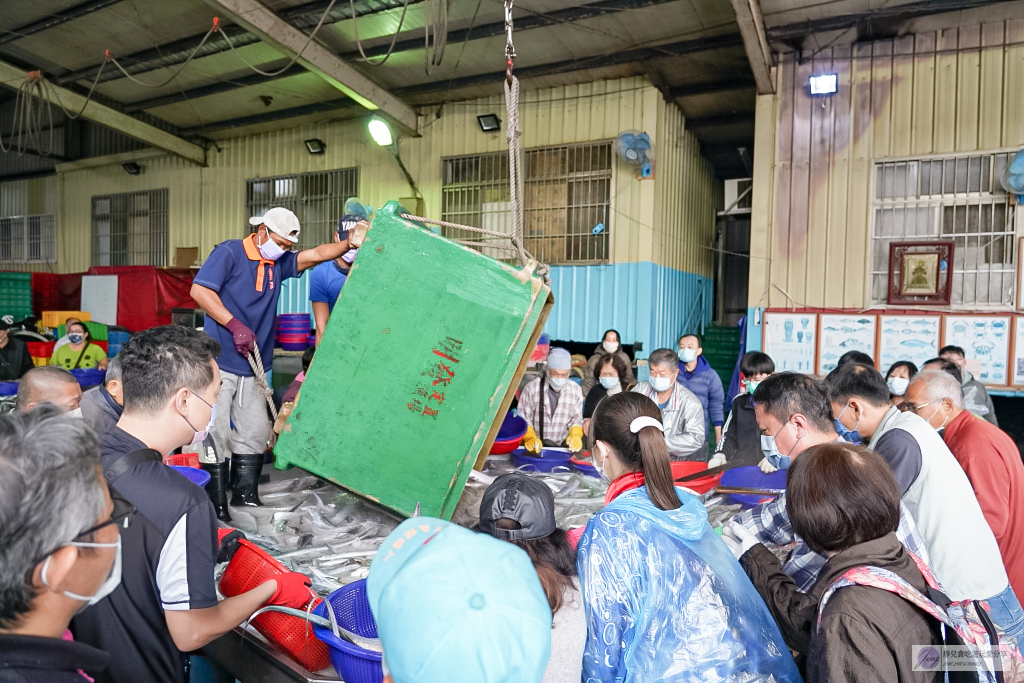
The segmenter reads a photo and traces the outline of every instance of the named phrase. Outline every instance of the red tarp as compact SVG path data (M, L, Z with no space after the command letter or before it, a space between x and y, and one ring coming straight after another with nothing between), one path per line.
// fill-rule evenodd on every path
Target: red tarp
M135 332L161 325L171 324L172 308L196 308L189 292L192 284L193 271L189 269L167 269L148 266L124 266L120 267L91 267L87 275L118 275L118 317L117 324ZM80 300L80 274L78 278L79 302Z

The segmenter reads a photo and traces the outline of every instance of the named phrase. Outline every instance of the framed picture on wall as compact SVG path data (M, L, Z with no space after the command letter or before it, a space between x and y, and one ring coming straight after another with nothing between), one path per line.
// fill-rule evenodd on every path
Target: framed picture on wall
M1022 258L1024 258L1024 237L1020 237L1018 241L1017 266L1016 299L1016 306L1017 310L1024 310L1024 264L1022 264Z
M946 305L950 304L954 247L954 241L933 241L929 242L890 242L889 265L889 280L888 303L899 305Z

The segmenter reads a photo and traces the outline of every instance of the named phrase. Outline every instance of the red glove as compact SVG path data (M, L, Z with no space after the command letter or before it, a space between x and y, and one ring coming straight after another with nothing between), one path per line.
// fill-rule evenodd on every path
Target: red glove
M234 317L224 325L232 334L235 347L237 352L245 358L254 350L256 341L254 332L239 320Z
M284 606L296 609L305 609L311 600L316 597L310 588L311 582L305 575L295 572L290 572L285 574L274 576L277 585L277 589L267 604Z

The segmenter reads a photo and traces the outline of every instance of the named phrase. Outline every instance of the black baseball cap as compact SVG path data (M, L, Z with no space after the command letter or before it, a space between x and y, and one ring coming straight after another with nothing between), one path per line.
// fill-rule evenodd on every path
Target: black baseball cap
M339 240L343 241L348 238L349 232L359 221L364 220L359 215L353 214L347 214L338 219L337 233Z
M481 531L502 540L527 540L543 538L551 534L556 528L553 493L544 483L521 473L514 472L498 476L485 492L481 503L479 527ZM495 528L495 521L502 518L514 520L521 525L521 529L510 530Z

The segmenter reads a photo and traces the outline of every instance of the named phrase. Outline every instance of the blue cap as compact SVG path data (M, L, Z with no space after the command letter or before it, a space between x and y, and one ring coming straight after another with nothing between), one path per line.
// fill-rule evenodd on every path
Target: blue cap
M337 232L339 240L343 241L349 237L349 231L360 221L365 219L355 214L347 214L338 219Z
M552 614L530 557L516 546L433 517L415 517L403 522L385 539L371 565L367 583L367 595L376 623L388 668L397 683L485 683L511 681L519 683L540 683L550 655Z

